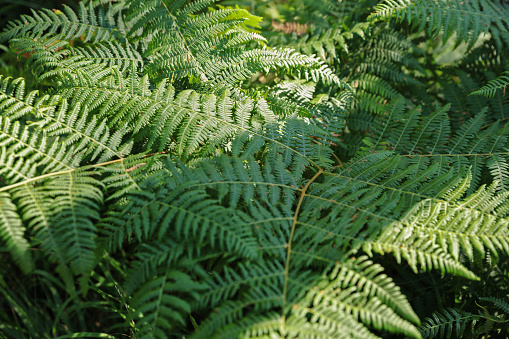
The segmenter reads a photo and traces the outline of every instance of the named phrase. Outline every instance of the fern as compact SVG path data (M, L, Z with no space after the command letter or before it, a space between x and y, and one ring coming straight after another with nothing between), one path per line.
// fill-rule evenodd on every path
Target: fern
M16 212L16 206L12 203L8 193L2 193L1 205L2 205L1 215L3 228L1 235L17 264L27 273L31 271L33 266L28 249L29 245L27 240L24 237L25 228L23 227L21 219Z
M455 1L451 3L444 1L423 1L416 3L405 0L389 0L382 4L378 5L374 14L370 17L372 20L389 18L393 16L405 20L421 31L426 27L428 30L428 34L433 35L443 34L444 41L456 32L458 39L469 41L471 45L478 39L481 34L490 32L497 35L504 40L508 39L507 32L507 10L502 7L498 7L489 1L473 1L469 2Z
M493 304L504 311L504 313L508 313L509 309L509 305L505 300L493 297L483 297L485 298L480 298L480 300L492 302Z
M509 244L506 103L503 93L507 34L506 6L497 9L492 2L386 1L377 5L370 1L280 1L256 4L253 15L240 6L214 5L212 0L186 1L81 1L75 8L34 11L7 25L0 36L23 66L0 79L0 256L5 263L0 270L0 309L0 326L7 336L46 337L147 337L233 338L270 337L301 338L371 338L400 335L414 338L489 333L508 334L503 318ZM451 51L458 53L446 67L438 59ZM408 25L427 29L423 34L410 34ZM423 295L434 309L419 307ZM298 36L291 28L306 27L306 34ZM497 310L478 305L479 300L493 304ZM272 28L261 18L273 15ZM431 39L442 33L444 44ZM401 20L381 22L394 16Z
M490 314L484 307L480 306L481 310L476 314L450 308L441 310L441 312L436 312L431 316L434 318L427 318L424 325L419 328L424 338L431 338L435 337L446 338L452 338L454 333L456 337L462 336L467 329L467 326L470 322L470 331L474 336L483 333L487 334L492 330L495 323L505 322L504 315L500 316ZM504 300L492 297L483 297L479 300L490 302L507 313L508 305Z
M32 16L24 15L18 20L9 23L4 31L0 36L0 41L4 41L33 32L37 32L37 36L41 36L43 32L49 32L53 33L60 32L64 34L63 37L66 40L83 37L84 41L92 41L96 43L100 41L108 40L112 38L121 38L126 35L124 19L110 7L105 11L96 11L91 1L88 8L81 2L78 15L68 6L63 7L65 11L44 9L36 12L32 11Z
M370 138L365 140L369 148L378 150L389 149L408 157L422 168L435 164L441 168L440 173L451 166L458 168L462 166L472 166L474 184L478 186L483 168L488 168L495 179L499 181L499 190L506 190L507 181L505 168L507 159L506 144L506 128L500 128L497 122L486 130L482 130L485 119L484 112L478 114L463 124L456 134L451 135L451 127L446 113L450 108L446 106L435 111L430 115L421 118L421 108L417 107L408 112L404 112L405 101L399 97L390 106L386 116L381 116L377 118L380 122Z
M505 91L505 86L506 88L509 84L509 77L505 76L509 73L505 72L503 74L496 79L489 81L488 84L479 89L479 90L472 92L472 95L482 95L487 97L492 98L494 97L497 90L500 89L504 89L504 93Z
M451 308L449 309L445 309L440 312L433 313L433 318L427 318L424 325L420 328L423 338L432 338L436 337L445 338L452 338L454 333L456 337L461 337L465 331L468 323L471 323L473 327L478 322L480 318L479 316L462 311L459 311Z
M505 251L507 247L505 232L499 233L500 222L487 215L478 214L478 212L491 212L498 215L507 209L504 204L506 194L502 194L493 196L494 187L486 191L483 187L466 201L461 202L457 208L451 207L447 204L431 203L425 200L415 206L403 220L413 226L388 228L380 238L374 243L365 245L365 250L370 251L374 249L382 253L389 252L393 253L398 259L405 258L413 269L417 270L417 262L424 270L428 267L440 267L443 272L457 269L468 277L473 277L462 268L455 265L446 256L442 255L442 251L447 252L458 261L460 247L472 259L475 251L483 255L486 247L492 249L494 253ZM459 185L458 191L448 193L448 198L452 198L467 189L463 187L468 183L464 182ZM413 251L413 248L422 247L422 251ZM472 215L468 209L479 210ZM464 220L477 220L469 223ZM470 232L475 233L474 237ZM497 214L497 209L501 210ZM432 223L433 227L429 228Z

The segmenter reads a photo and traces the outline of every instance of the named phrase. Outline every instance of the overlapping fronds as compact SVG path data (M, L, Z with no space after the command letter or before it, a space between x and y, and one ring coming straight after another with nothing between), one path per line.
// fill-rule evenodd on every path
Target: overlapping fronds
M39 37L46 32L53 34L57 33L61 33L64 40L69 40L77 38L81 38L85 41L98 42L108 40L115 38L120 40L125 37L126 31L123 17L118 10L113 11L110 5L106 11L97 9L91 1L87 8L81 1L79 4L79 13L75 13L69 6L64 6L64 11L57 10L43 9L39 11L32 11L32 15L23 15L17 20L8 24L0 34L0 41L4 42L15 37L30 36Z
M131 305L136 311L133 315L132 321L136 321L138 330L137 335L140 337L153 337L162 338L167 337L168 330L172 331L175 323L185 324L185 317L190 311L190 300L195 299L199 299L199 292L205 287L201 284L194 281L187 275L177 270L168 268L154 273L158 276L153 279L148 279L146 283L132 296Z
M418 204L396 223L385 229L384 233L374 242L367 242L363 249L369 252L390 253L398 258L398 263L403 257L409 264L416 272L419 268L425 270L431 267L440 268L443 272L450 271L455 271L468 277L473 278L472 274L458 264L461 251L473 259L475 251L477 255L484 256L486 249L490 249L492 253L507 253L509 249L507 233L507 225L509 221L505 216L507 209L507 193L494 194L496 183L488 188L482 187L476 192L465 199L457 200L467 189L468 181L460 183L456 190L446 193L447 203L424 200Z
M71 81L79 76L84 77L91 83L97 83L105 76L115 71L120 72L126 75L130 72L142 71L144 62L140 54L127 42L124 47L115 40L95 44L94 47L88 46L84 48L79 47L75 48L71 47L68 41L62 39L66 37L62 34L56 35L48 34L37 38L29 37L12 39L12 43L20 54L29 54L28 62L33 64L32 72L39 76L38 80L42 81L46 79L65 81Z
M265 151L262 143L254 150L237 160L224 156L195 164L194 170L167 160L164 165L172 176L165 178L159 174L145 180L154 189L128 194L128 204L121 203L105 222L104 230L110 239L110 248L115 251L128 236L135 243L145 243L143 270L177 264L178 259L189 255L198 258L206 253L219 259L224 255L232 259L217 264L213 277L202 274L190 260L187 267L188 273L208 286L203 292L207 304L218 309L196 332L195 337L224 335L225 328L232 337L244 333L253 336L271 333L288 333L307 337L310 330L326 334L351 326L365 332L356 321L371 327L387 329L420 337L415 327L403 319L419 322L400 293L381 272L382 268L363 257L340 265L334 263L346 253L358 250L361 245L368 252L391 245L391 252L410 261L411 265L476 278L458 259L459 248L468 252L481 243L492 250L507 250L507 223L503 217L505 195L480 191L465 200L458 200L467 189L467 181L448 173L428 182L425 174L416 178L407 158L390 156L390 153L379 153L359 158L336 173L317 172L313 180L302 188L298 188L305 168L292 163L303 156L293 151L293 161L284 162L285 155L269 157L263 168L254 161L253 154L278 150L278 144L269 142ZM395 234L413 234L424 214L420 209L446 205L450 214L427 219L431 233L441 231L430 226L444 225L444 235L452 226L458 232L469 224L460 220L473 220L472 212L486 221L476 229L469 229L461 240L449 238L436 245L416 241L399 244L397 239L384 239ZM315 266L334 271L329 280L316 281L312 272ZM245 264L232 258L243 258L254 261ZM343 314L341 318L332 317L333 310ZM197 300L192 309L197 311L202 305ZM441 223L442 220L459 220L455 223ZM150 246L148 239L160 239ZM440 248L444 243L451 244L451 248ZM479 201L480 195L487 199L485 204ZM319 293L308 287L318 286ZM281 329L283 318L288 326ZM176 240L175 245L163 239ZM415 239L423 238L416 233Z
M455 1L433 0L427 0L418 2L407 0L387 0L377 6L375 12L370 17L371 20L396 18L409 23L419 31L426 29L429 35L434 36L442 33L444 41L454 34L457 34L457 39L467 41L472 45L477 41L482 34L490 33L496 36L497 39L507 41L509 37L507 30L509 26L509 11L502 6L498 6L494 2L487 0L467 1L453 0Z
M154 26L146 26L143 34L155 34L139 52L140 44L131 44L126 41L121 44L115 41L95 42L92 46L72 48L63 33L50 32L36 37L30 32L19 34L10 42L22 53L30 53L28 61L40 81L54 80L56 93L68 100L74 112L93 112L88 116L84 115L80 121L98 125L95 136L113 144L107 155L114 154L120 158L127 154L129 138L137 140L148 140L145 149L160 151L175 149L181 154L203 153L214 152L239 131L250 130L267 122L275 122L277 118L271 109L271 105L262 98L255 100L232 87L258 71L290 73L317 81L321 80L348 88L321 60L297 53L289 49L276 49L262 48L245 50L249 39L243 37L253 34L238 28L243 18L227 19L233 13L246 11L238 9L220 9L194 18L188 15L206 2L174 6L161 2L157 10L145 12L142 5L132 13L133 32L140 29L135 22L146 20L154 20ZM162 53L167 49L178 54L173 44L182 45L190 59L173 62L172 56ZM202 80L195 90L181 90L179 80L183 77ZM206 48L192 39L201 39L208 44L213 44L214 55L198 56ZM190 72L176 76L179 62L195 62L191 68L184 66ZM178 39L166 45L158 43L158 33L166 39ZM127 147L122 152L110 153L124 142ZM207 34L198 34L195 27L201 27ZM172 30L172 34L160 33L162 29ZM152 75L138 76L146 69ZM228 26L215 29L215 23ZM165 65L159 64L158 54ZM336 124L334 128L337 132L341 127ZM100 162L109 160L103 155ZM336 109L331 107L332 115Z
M371 1L294 1L260 5L261 13L298 16L309 35L289 37L292 32L271 32L268 40L253 28L265 27L260 18L239 7L213 7L212 0L164 0L108 1L79 1L78 10L41 10L8 25L0 35L28 70L38 91L25 91L25 80L0 77L0 257L6 263L0 270L0 310L0 329L28 337L107 336L111 334L142 338L370 338L399 335L415 338L466 333L469 324L480 323L474 333L501 322L500 310L507 313L507 303L499 298L480 299L496 306L497 311L471 311L479 293L468 293L468 286L501 285L508 276L501 267L493 280L491 274L509 253L509 161L507 115L504 41L508 41L506 10L488 1L425 1L387 0L373 10ZM436 41L427 39L441 34L455 53L460 47L472 54L444 67L435 59ZM423 311L410 300L425 290L440 311ZM408 35L408 23L429 30L421 35ZM396 16L403 25L378 21ZM422 327L419 319L434 314ZM422 290L408 294L407 285ZM465 44L454 45L454 36Z
M103 199L100 182L93 178L90 172L81 171L71 171L50 177L43 187L34 187L30 184L19 185L12 190L13 196L9 200L6 195L4 205L13 207L15 200L20 210L5 209L6 216L10 215L9 219L2 220L1 227L3 233L12 228L12 236L22 237L24 229L18 227L19 231L15 233L15 220L21 218L28 223L31 232L35 231L34 237L42 243L41 247L53 261L57 262L63 270L68 263L74 275L88 276L95 263L94 250L96 246L94 239L98 235L93 221L99 219L98 211ZM19 238L15 247L15 251L22 251L22 242ZM33 263L28 262L23 267L28 270Z
M260 44L266 41L263 37L242 27L243 22L250 19L250 14L239 8L221 8L191 17L189 14L206 6L211 1L199 1L181 6L165 1L158 0L148 3L138 2L131 15L134 24L131 31L143 30L144 35L150 35L144 55L149 59L148 72L156 78L166 77L174 81L187 77L204 87L217 93L240 81L245 80L259 71L267 72L274 71L284 74L293 72L311 78L315 81L322 80L344 86L334 74L318 59L298 53L290 49L247 48L249 42L256 41Z
M23 95L23 80L10 81L10 79L0 79L2 86L7 89L2 92L2 104L6 108L0 120L2 127L0 134L0 144L2 148L2 161L7 167L1 169L2 173L9 169L7 175L13 183L22 179L27 179L38 174L46 174L77 167L83 160L104 162L114 157L122 158L130 152L133 143L122 141L126 131L120 128L112 134L105 121L88 115L88 107L77 103L72 107L58 96L44 96L34 103L35 92L30 93L24 100ZM23 122L27 118L36 120L29 123ZM18 93L13 96L14 87Z
M406 112L406 101L402 98L398 98L388 105L384 115L380 115L372 126L371 135L364 140L370 150L391 150L407 157L421 169L431 166L439 166L439 173L443 173L451 167L460 168L464 166L471 166L473 178L473 185L469 192L479 187L482 169L488 168L494 179L499 181L498 189L504 191L508 188L507 165L509 153L507 151L507 139L508 129L497 122L485 129L485 109L464 123L455 133L451 133L451 125L447 113L450 107L446 106L436 110L429 115L421 116L421 107L416 107Z

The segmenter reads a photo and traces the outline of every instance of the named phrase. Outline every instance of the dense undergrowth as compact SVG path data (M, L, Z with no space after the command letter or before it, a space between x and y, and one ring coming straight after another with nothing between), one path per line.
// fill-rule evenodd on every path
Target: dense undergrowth
M509 83L509 3L497 0L228 1L121 0L117 1L73 1L62 7L47 0L40 8L19 17L1 11L0 112L0 284L0 338L130 337L137 338L310 338L445 337L480 338L508 336L509 228L509 102L506 88Z

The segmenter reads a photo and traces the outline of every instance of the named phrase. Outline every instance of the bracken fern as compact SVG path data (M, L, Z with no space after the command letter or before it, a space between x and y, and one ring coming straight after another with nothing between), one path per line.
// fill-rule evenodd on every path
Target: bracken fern
M346 1L342 3L295 1L293 9L278 1L274 10L302 10L302 25L310 30L300 37L276 28L261 35L262 19L239 7L215 5L210 1L127 1L81 1L77 7L36 11L8 24L0 36L23 61L36 80L39 90L27 91L25 79L0 76L0 256L7 264L0 269L1 302L0 329L8 337L85 337L296 338L376 338L382 335L402 335L413 338L489 333L508 334L499 310L507 313L506 295L474 296L457 285L503 283L509 246L508 160L506 83L507 19L495 4L486 0L447 4L443 1ZM423 274L442 279L453 300L437 297L438 308L421 311L400 279L418 280ZM438 48L432 38L439 34L454 47L465 41L463 58L447 69L432 61ZM415 285L438 290L435 278ZM407 34L412 27L428 28L421 36ZM478 57L492 53L488 61L480 63ZM396 16L401 24L382 21Z

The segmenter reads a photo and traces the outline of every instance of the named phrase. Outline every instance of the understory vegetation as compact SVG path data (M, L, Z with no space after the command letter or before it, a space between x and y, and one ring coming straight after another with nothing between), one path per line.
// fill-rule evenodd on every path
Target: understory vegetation
M509 92L509 2L505 0L301 0L285 1L87 0L28 2L35 8L18 17L13 1L0 12L0 250L0 338L449 338L501 338L509 336Z

